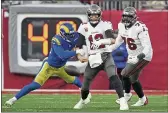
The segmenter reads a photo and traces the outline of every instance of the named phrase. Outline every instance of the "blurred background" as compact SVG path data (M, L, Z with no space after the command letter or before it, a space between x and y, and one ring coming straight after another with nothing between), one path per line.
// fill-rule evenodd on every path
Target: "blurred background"
M2 15L2 72L2 90L7 91L15 91L21 88L25 85L31 82L38 71L42 62L42 59L47 56L50 48L50 41L54 34L59 33L59 27L61 23L65 21L69 21L75 27L76 31L81 23L87 21L87 18L85 13L86 9L89 5L94 3L99 5L103 11L103 20L111 21L115 31L118 24L121 19L121 14L123 9L128 6L132 6L136 8L138 12L139 21L140 20L146 24L149 29L152 44L154 52L153 61L145 68L141 74L140 79L145 90L168 90L168 56L167 58L168 52L168 0L157 1L149 0L150 1L132 0L127 1L125 0L81 0L65 1L61 0L29 1L18 1L2 0L2 9L1 7ZM53 77L47 81L47 83L41 88L46 90L53 89L78 89L72 85L68 85L62 80L56 77ZM101 71L92 84L91 88L99 90L109 90L109 82L105 72ZM80 77L82 81L82 74L84 71L86 64L82 64L78 62L74 57L66 65L73 65L80 69L81 73ZM43 38L42 36L45 31L48 35L43 41L39 40L36 36ZM34 41L32 37L36 38ZM32 27L28 26L32 24Z

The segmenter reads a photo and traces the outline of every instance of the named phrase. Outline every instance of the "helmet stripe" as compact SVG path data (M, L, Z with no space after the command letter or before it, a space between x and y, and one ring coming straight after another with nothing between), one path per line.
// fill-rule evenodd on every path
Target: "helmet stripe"
M61 25L61 29L64 29L66 33L70 33L69 28L67 26L63 25Z

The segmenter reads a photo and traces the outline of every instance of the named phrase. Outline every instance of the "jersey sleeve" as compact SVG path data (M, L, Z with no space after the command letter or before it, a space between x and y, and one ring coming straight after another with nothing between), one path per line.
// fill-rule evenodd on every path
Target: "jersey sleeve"
M83 35L84 37L85 35L85 31L84 24L80 24L80 25L77 32Z
M138 33L138 38L139 38L141 43L143 47L144 48L142 52L146 55L152 50L152 47L149 34L148 32L148 28L146 26L142 26L137 30L139 30Z
M52 40L51 44L52 42L52 48L54 51L56 55L57 53L58 57L59 57L63 60L66 60L76 55L76 52L75 51L71 51L65 50L64 49L61 44L61 40L60 42L59 38L55 37L53 37Z
M118 24L118 34L121 34L122 31L124 26L121 22L119 23Z

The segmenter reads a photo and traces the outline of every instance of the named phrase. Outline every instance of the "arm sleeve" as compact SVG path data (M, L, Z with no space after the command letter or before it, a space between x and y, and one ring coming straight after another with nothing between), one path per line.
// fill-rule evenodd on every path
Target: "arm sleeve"
M68 59L76 55L76 52L74 51L70 51L66 50L66 51L62 48L63 47L55 44L53 44L53 48L55 53L62 59Z
M85 36L83 36L83 35L79 33L79 38L77 42L76 47L81 49L83 45L86 45Z
M143 30L145 31L141 31L138 35L138 39L139 38L141 43L143 47L144 48L142 52L146 55L150 52L152 48L150 38L147 30Z
M61 59L65 60L63 59L68 59L76 55L76 52L74 51L70 51L66 50L66 52L61 45L60 41L56 38L52 39L52 47L56 55L57 54Z
M118 35L118 38L117 36L115 44L111 45L110 44L110 48L112 51L118 48L124 41L120 35Z

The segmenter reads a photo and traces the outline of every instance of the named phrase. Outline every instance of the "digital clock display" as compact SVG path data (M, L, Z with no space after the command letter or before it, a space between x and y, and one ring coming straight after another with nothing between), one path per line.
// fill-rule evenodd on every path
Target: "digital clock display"
M74 29L77 30L79 26L82 22L82 20L78 18L74 17L63 18L57 17L35 17L37 18L32 17L28 17L23 20L21 24L21 57L26 61L31 61L35 62L37 61L41 61L46 57L47 57L49 52L50 52L51 43L50 43L53 36L60 33L59 29L61 24L65 22L68 22L73 25Z

